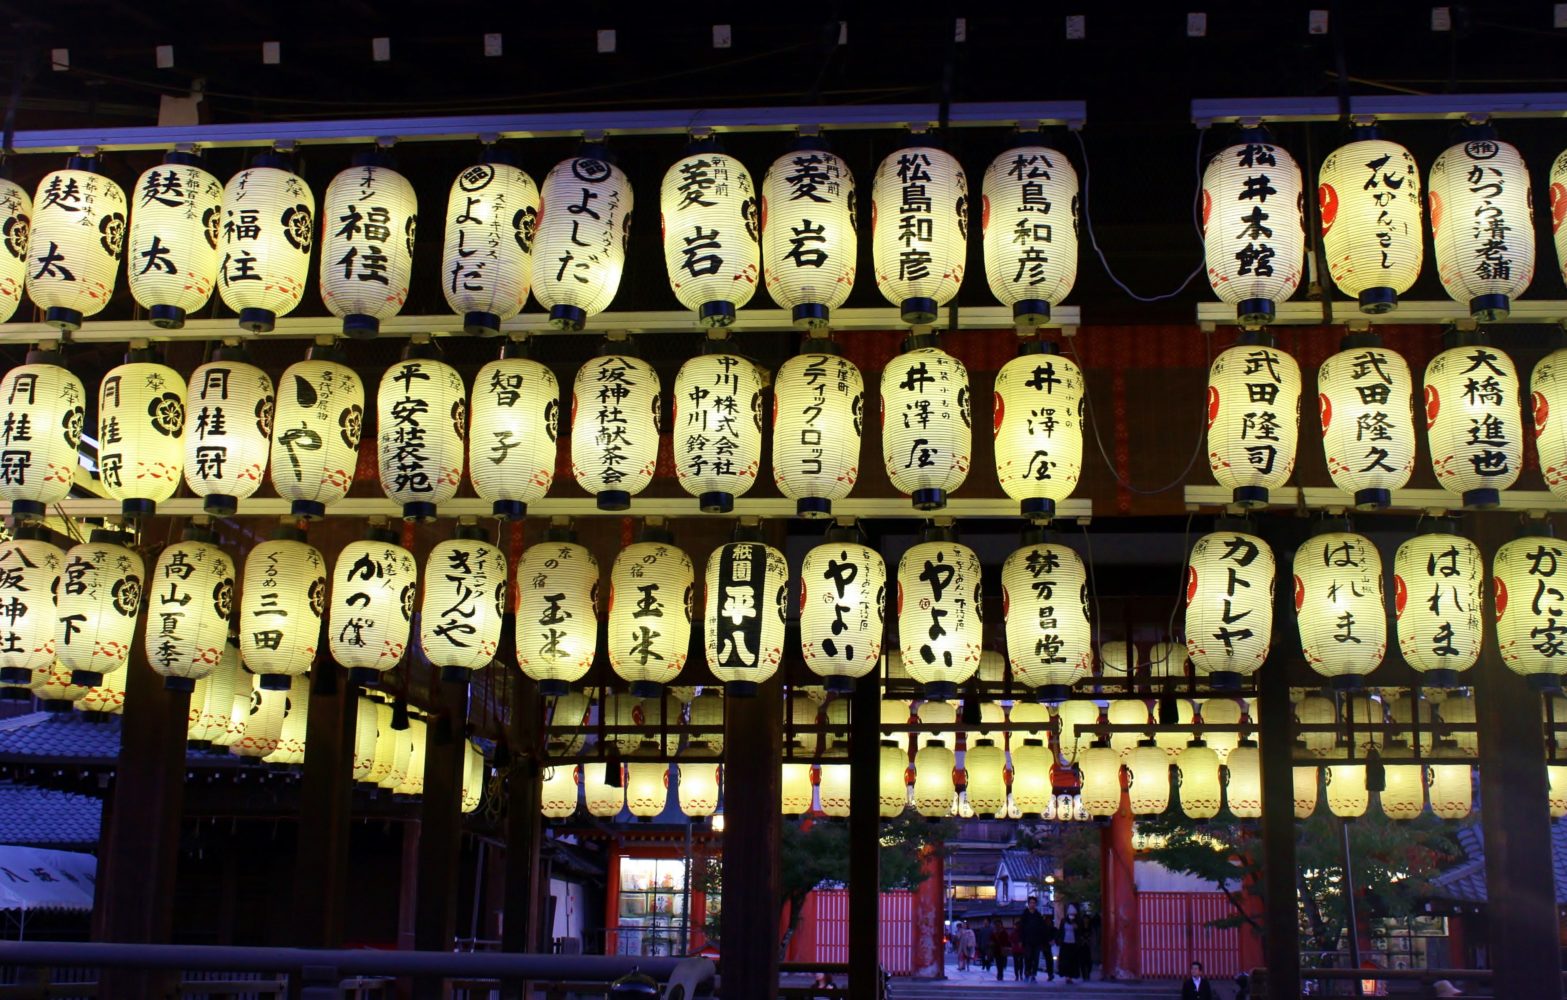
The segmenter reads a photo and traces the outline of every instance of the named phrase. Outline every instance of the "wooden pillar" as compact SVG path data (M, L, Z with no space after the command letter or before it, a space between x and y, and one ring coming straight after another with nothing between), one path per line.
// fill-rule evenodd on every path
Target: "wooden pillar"
M941 850L927 844L920 852L921 870L924 877L915 890L913 902L913 975L924 978L944 978L944 963L945 957L943 927L945 916L945 875L944 856Z
M880 934L879 808L880 692L875 674L858 680L851 704L850 762L849 873L848 932L849 948L848 1000L879 1000Z
M726 996L758 998L775 996L778 984L780 896L779 862L781 813L780 793L783 701L781 677L775 677L760 685L753 697L726 696L725 741L725 833L722 865L723 881L721 947L721 972Z
M464 681L441 681L436 684L439 701L438 715L430 719L420 817L417 884L414 911L414 937L416 950L448 952L452 949L455 927L462 825L461 796L465 754L469 685ZM440 996L439 979L426 982L415 979L416 996Z
M543 829L540 807L542 772L540 762L543 752L541 704L537 683L517 673L511 679L511 728L509 746L513 758L507 780L507 808L504 913L502 928L502 950L510 952L548 952L548 932L543 925L548 886L540 884L540 852Z
M1296 825L1294 814L1293 761L1294 723L1289 693L1290 658L1273 653L1258 672L1259 693L1258 702L1263 809L1262 830L1263 953L1267 972L1268 997L1294 998L1300 995L1300 944L1297 890ZM1274 628L1290 630L1290 618L1280 618L1276 610ZM1275 549L1275 555L1283 566L1285 554ZM1279 587L1283 593L1292 593L1292 587Z
M295 914L290 931L293 944L303 947L337 948L342 945L348 872L353 786L353 768L358 692L338 667L328 660L315 666L310 689L306 750L300 792L300 809L295 866Z
M1108 980L1130 980L1140 978L1140 927L1134 875L1133 820L1127 793L1123 788L1120 806L1108 825L1101 828L1101 869L1102 887L1100 909L1101 924L1102 976Z

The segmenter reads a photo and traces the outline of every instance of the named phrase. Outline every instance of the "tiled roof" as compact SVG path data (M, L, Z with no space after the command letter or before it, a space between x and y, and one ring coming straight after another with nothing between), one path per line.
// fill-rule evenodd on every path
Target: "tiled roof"
M1034 883L1042 882L1047 875L1054 874L1050 858L1024 850L1014 849L1001 851L1001 864L1005 865L1008 875L1014 882L1021 879Z
M16 784L0 783L0 844L51 847L96 845L99 839L101 802L94 797Z
M0 759L66 760L70 761L113 764L119 757L121 722L117 716L90 718L79 712L37 712L0 721Z
M1437 897L1473 903L1487 902L1487 894L1483 835L1480 824L1476 822L1460 828L1455 836L1467 855L1467 860L1431 879ZM1567 822L1553 821L1551 830L1555 891L1557 904L1567 904Z

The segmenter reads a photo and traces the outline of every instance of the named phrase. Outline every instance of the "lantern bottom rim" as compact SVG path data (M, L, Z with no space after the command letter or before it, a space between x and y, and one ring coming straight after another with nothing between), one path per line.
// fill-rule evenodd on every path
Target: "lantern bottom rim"
M740 681L732 680L725 682L724 686L726 695L734 697L755 697L758 690L758 682L750 681Z
M1445 668L1423 671L1419 674L1423 686L1441 688L1451 688L1460 686L1460 676L1457 670Z
M544 679L537 682L538 693L542 696L549 697L557 697L566 695L570 693L570 686L568 682L558 679Z
M464 314L464 332L472 336L494 336L499 335L501 320L498 314L484 311L469 311Z
M495 500L492 505L492 512L495 517L510 521L523 520L526 516L528 506L525 502L513 500Z
M1391 503L1391 490L1380 488L1357 489L1354 494L1354 506L1360 510L1379 510L1387 508Z
M13 517L27 517L31 518L42 517L47 513L47 506L40 501L21 499L11 501L11 512Z
M629 509L631 505L631 495L628 491L616 490L608 490L596 494L596 505L598 510L613 511L621 511Z
M122 515L131 518L150 516L156 512L156 502L146 498L127 498L122 500Z
M232 495L220 494L210 494L204 500L203 509L207 514L224 517L236 514L238 498Z
M832 510L832 500L825 498L811 497L797 499L797 515L806 518L822 518L831 516Z
M1230 691L1239 690L1242 686L1244 674L1233 671L1213 671L1204 678L1208 687L1217 691Z
M422 522L433 521L436 517L436 504L426 501L417 501L402 504L402 516L405 521Z
M1026 517L1053 518L1056 513L1056 501L1049 498L1026 498L1020 501L1020 513Z
M34 672L24 667L0 667L0 684L13 685L27 685L31 683Z
M291 513L293 517L309 520L317 520L324 517L326 510L326 505L318 501L297 499L291 502Z
M87 687L96 687L102 684L105 675L98 671L77 669L71 672L71 683L76 686Z
M379 334L379 320L375 317L367 314L357 313L351 313L342 317L342 334L352 339L372 339Z
M47 699L42 701L42 710L46 712L68 712L72 710L73 702L61 699Z
M292 684L292 675L263 673L257 676L257 685L261 690L274 691L286 691L290 689Z
M731 325L735 322L737 311L734 303L724 300L715 300L700 304L697 313L700 324L707 327L726 327Z
M586 311L580 307L566 304L558 304L551 307L549 317L551 325L558 329L569 331L577 331L582 329L585 325L587 317Z
M382 672L374 668L366 667L352 667L348 673L350 682L355 685L366 687L374 687L378 685L383 676Z
M277 315L275 311L262 308L248 307L240 309L237 325L241 328L251 332L271 332L275 327Z
M900 314L903 322L912 326L920 326L932 324L937 320L939 305L934 298L926 297L911 297L903 299L900 303Z
M33 693L29 688L20 686L12 686L8 687L0 687L0 701L28 701L32 699Z
M1510 297L1504 294L1487 294L1471 298L1469 305L1471 316L1475 319L1482 322L1495 322L1506 318L1510 311Z
M441 675L441 682L446 683L468 685L471 680L472 672L466 668L454 666L447 666L442 668Z
M793 325L809 329L821 329L827 327L830 321L830 310L828 306L817 303L806 303L792 306L791 315Z
M1355 691L1364 688L1364 676L1359 674L1348 674L1344 675L1336 675L1329 678L1329 684L1332 689L1338 691Z
M45 314L45 322L64 331L74 331L79 329L83 321L84 317L81 311L64 307L53 306L46 309Z
M1524 674L1525 680L1531 689L1540 692L1560 692L1562 688L1562 677L1556 674L1544 673Z
M1243 326L1262 326L1272 323L1276 316L1276 305L1273 300L1262 298L1244 299L1237 303L1237 320Z
M1464 491L1462 495L1462 503L1464 508L1473 510L1494 509L1500 505L1500 491L1493 488L1482 488Z
M702 492L699 497L699 507L705 513L728 513L733 510L734 500L734 494L720 491Z
M935 488L917 489L911 495L912 503L915 509L925 511L944 509L947 501L946 490Z
M950 681L934 681L923 684L923 693L927 699L936 700L955 700L958 696L958 685Z
M852 693L856 688L855 678L843 675L830 675L823 678L823 685L825 690L830 693L843 694Z
M663 685L656 682L644 680L630 682L629 692L632 696L643 699L661 697L663 690Z
M195 678L179 676L164 676L164 690L184 692L188 693L194 690L195 686Z
M1058 703L1068 699L1070 692L1070 686L1062 684L1046 684L1040 686L1036 692L1036 701L1043 703Z
M1013 304L1013 315L1015 325L1025 327L1035 327L1047 324L1051 315L1051 306L1049 301L1041 299L1023 299Z
M1240 486L1234 488L1232 492L1233 503L1244 508L1252 508L1265 506L1269 503L1270 493L1268 487L1254 486Z
M1362 290L1357 297L1359 309L1362 313L1373 315L1381 315L1396 310L1398 302L1398 295L1396 290L1389 286L1377 286Z
M185 325L186 311L181 307L170 305L155 305L149 308L149 322L155 327L162 329L180 329Z

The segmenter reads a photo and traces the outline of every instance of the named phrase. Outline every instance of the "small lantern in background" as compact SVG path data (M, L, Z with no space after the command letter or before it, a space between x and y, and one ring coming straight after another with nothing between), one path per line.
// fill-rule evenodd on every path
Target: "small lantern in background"
M1384 787L1379 794L1379 803L1383 813L1389 820L1406 821L1418 818L1425 808L1426 779L1425 768L1417 764L1384 764ZM1407 745L1403 750L1408 751Z
M1515 145L1497 139L1494 127L1480 125L1466 127L1463 139L1440 154L1430 169L1428 194L1432 237L1439 277L1452 300L1467 306L1472 317L1484 323L1507 317L1513 301L1527 289L1534 275L1535 247L1529 168Z
M263 758L267 764L298 765L303 762L306 750L306 737L308 721L310 679L308 675L294 675L291 680L282 728L280 732L277 747Z
M972 436L969 376L963 363L937 347L934 336L916 336L904 341L905 352L886 364L881 381L881 415L884 464L894 487L911 496L915 509L927 511L944 508L948 495L964 483L971 463Z
M1375 125L1356 125L1352 130L1352 141L1336 149L1323 161L1319 176L1318 196L1321 230L1329 272L1338 288L1357 300L1361 313L1384 314L1397 308L1398 296L1409 290L1419 276L1423 260L1424 230L1422 223L1421 178L1413 156L1403 145L1381 138Z
M129 660L136 621L143 601L145 570L142 558L132 549L130 536L108 529L93 529L87 542L71 547L64 555L57 596L54 650L60 664L71 671L72 683L88 687L99 685L106 674L122 669Z
M99 313L112 297L127 232L127 198L121 186L99 171L101 166L95 158L72 156L64 169L48 173L40 182L34 197L25 286L28 295L35 305L45 310L45 322L66 331L78 330L84 318Z
M291 502L291 516L315 520L325 515L326 507L344 498L352 484L357 464L364 413L364 387L357 373L343 362L342 355L334 349L312 346L306 360L288 367L278 385L270 463L272 483L280 497Z
M620 286L632 216L633 192L625 173L605 159L601 145L585 143L577 156L561 161L546 175L540 191L537 238L534 244L532 287L535 297L550 313L551 324L563 330L581 330L588 319L607 308Z
M263 758L277 750L288 708L290 683L286 679L280 688L262 687L262 677L241 678L255 682L249 689L236 697L236 736L229 745L230 754L242 757Z
M856 229L857 200L853 175L845 161L827 150L825 141L818 135L802 135L792 151L774 160L763 180L761 210L763 276L769 292L777 305L790 310L794 325L820 330L830 323L830 311L845 302L855 281L858 244Z
M609 661L616 674L631 683L633 695L652 698L679 675L688 655L694 590L694 569L689 556L673 544L672 536L662 528L644 527L641 540L619 551L611 570L607 637Z
M681 811L688 817L693 819L710 816L716 813L720 798L720 765L716 762L701 760L682 760L678 765L678 800Z
M632 497L643 490L654 477L659 438L661 386L658 374L647 362L623 353L607 353L587 362L578 372L573 385L571 455L574 478L583 489L595 496L598 510L626 510Z
M438 505L454 497L462 477L467 426L467 393L460 373L437 358L431 345L410 342L399 363L389 368L381 379L378 393L379 475L384 493L401 506L404 520L428 521L436 516Z
M1316 811L1319 794L1320 776L1318 767L1307 767L1297 766L1292 769L1294 815L1297 820L1309 819Z
M758 541L735 541L713 550L706 571L704 627L707 660L710 671L725 684L726 695L753 696L759 685L775 675L783 658L788 566L781 552Z
M797 500L797 513L804 517L824 517L831 514L833 501L848 496L857 479L863 423L864 383L858 367L838 354L837 345L829 339L807 340L801 352L782 365L773 386L773 446L772 459L774 480L783 496Z
M1499 505L1501 491L1515 484L1523 463L1523 430L1519 382L1513 361L1506 353L1482 343L1483 335L1456 335L1448 342L1468 340L1467 344L1452 346L1433 357L1424 375L1424 398L1432 468L1441 487L1460 496L1465 509L1487 509Z
M556 765L544 769L540 798L541 813L547 818L560 819L568 818L576 811L579 796L578 767L569 765Z
M1077 765L1082 778L1080 797L1084 809L1094 817L1111 817L1118 811L1122 789L1120 777L1121 766L1120 753L1108 746L1092 746L1086 748L1079 754Z
M1405 487L1414 468L1415 446L1412 376L1405 360L1395 352L1380 348L1380 338L1373 334L1356 334L1344 338L1343 350L1324 361L1319 372L1319 415L1328 469L1335 485L1352 496L1357 509L1382 509L1391 503L1391 491Z
M245 558L239 623L240 651L246 668L257 676L258 689L269 691L287 690L291 675L308 673L314 663L327 594L325 570L322 554L304 540L304 532L294 527L279 527L270 540L255 546Z
M704 353L683 363L676 377L673 416L674 455L678 480L686 492L698 498L703 512L726 513L733 509L734 498L747 492L755 483L760 467L763 434L762 417L762 374L752 362L733 353ZM707 349L715 349L720 342L708 340Z
M10 368L0 380L0 400L7 409L2 428L6 442L4 456L0 460L0 499L10 500L12 517L36 518L69 494L78 462L78 449L85 419L87 397L81 380L64 365L60 353L31 349L24 364Z
M887 575L885 563L877 551L858 542L851 528L838 537L830 529L827 540L806 552L800 571L800 630L801 652L806 665L814 674L823 677L827 690L841 693L853 690L855 680L873 672L881 657L885 622Z
M625 793L623 776L616 775L613 784L609 779L609 768L622 769L622 764L583 763L579 770L581 778L585 804L590 815L600 818L612 818L618 816L625 805Z
M40 673L49 671L56 662L55 647L57 619L56 604L64 561L62 551L50 541L46 530L36 527L21 527L14 530L13 537L0 543L0 604L5 607L5 625L0 631L0 684L31 686Z
M444 681L467 681L473 671L485 668L497 656L504 613L507 609L508 565L500 549L486 540L484 530L471 526L458 526L456 538L438 543L431 549L427 565L420 615L420 643L425 655L433 665L442 668Z
M872 190L873 262L878 287L886 300L899 307L902 321L914 327L934 324L940 307L956 296L963 279L967 254L969 211L967 179L959 161L945 150L918 144L918 136L911 144L884 157L875 175Z
M1435 761L1428 768L1430 779L1427 793L1432 813L1439 819L1456 821L1467 818L1473 806L1473 775L1470 763L1462 759L1461 754L1451 741L1443 741L1436 748Z
M274 386L269 375L251 363L246 350L224 346L214 350L213 360L192 371L184 417L184 478L193 493L204 498L204 511L217 516L233 515L239 500L252 496L260 486L268 463L275 406Z
M1011 786L1013 810L1021 817L1042 816L1052 807L1051 768L1052 759L1049 749L1038 739L1024 739L1020 746L1015 742L1010 753L1012 764L1012 779Z
M566 695L570 683L580 680L591 668L597 649L598 626L597 599L599 580L599 566L591 551L576 542L573 533L552 529L543 541L525 549L516 567L515 586L519 595L515 634L517 664L524 674L538 682L542 696Z
M179 485L183 466L186 383L174 369L160 363L150 350L132 350L125 355L125 363L109 371L100 385L98 417L98 470L105 491L111 498L121 500L123 513L131 518L154 514L156 504L171 497Z
M1337 689L1359 688L1362 677L1379 667L1386 652L1387 626L1381 558L1374 544L1364 536L1348 532L1327 532L1313 537L1297 549L1294 559L1294 602L1304 658L1313 670L1329 679Z
M402 662L409 636L418 585L418 568L412 554L400 545L397 533L384 527L371 527L365 539L349 542L341 550L333 569L328 637L329 651L336 662L349 671L356 683L372 683Z
M699 323L705 326L728 326L734 322L738 310L749 302L760 281L760 205L749 173L738 159L719 152L716 141L709 137L694 140L684 157L668 169L662 181L660 205L664 255L671 289L682 305L696 312Z
M1246 334L1239 345L1222 352L1210 366L1207 396L1207 440L1210 468L1218 484L1231 489L1234 503L1244 507L1266 506L1270 490L1281 487L1293 473L1297 452L1301 374L1297 363L1288 353L1274 347L1268 334Z
M513 356L524 348L515 342L507 344L500 359L486 364L474 379L468 447L468 469L476 494L491 502L494 515L512 520L525 516L528 503L542 498L551 487L555 473L560 406L559 386L553 373L545 365L524 356Z
M1231 750L1226 760L1226 802L1230 812L1239 819L1256 819L1262 817L1262 783L1260 751L1255 742L1247 739Z
M273 329L277 318L293 311L301 301L306 285L315 230L315 197L304 180L289 169L287 160L275 152L266 152L256 156L251 167L239 172L225 184L221 206L222 214L218 287L223 304L237 312L239 327L262 333Z
M476 336L497 334L502 323L516 316L528 299L533 269L533 247L539 219L539 191L529 174L511 164L505 154L493 146L487 146L480 162L461 171L452 184L448 198L442 263L443 293L450 309L463 317L464 332Z
M908 780L909 757L906 749L897 742L885 739L881 741L879 755L879 811L883 818L899 817L906 809L909 795Z
M976 815L1004 817L1006 809L1005 752L992 739L981 737L965 751L964 768L966 775L966 800Z
M808 760L792 759L787 755L781 766L780 785L780 801L781 813L788 817L799 817L811 812L814 798L814 787L812 783L812 766ZM797 741L786 747L786 751L798 758L805 753Z
M633 759L626 764L626 807L635 818L650 819L663 812L668 802L669 766L667 762L639 760ZM639 749L639 754L656 755L660 749L657 741L644 741Z
M1333 815L1342 819L1353 819L1364 815L1369 805L1369 792L1367 786L1367 767L1362 764L1336 764L1324 769L1328 806Z
M1272 322L1279 302L1287 300L1296 290L1303 274L1305 247L1303 180L1300 169L1287 151L1270 142L1262 128L1243 129L1240 143L1225 148L1210 160L1202 179L1202 222L1208 282L1223 301L1237 304L1237 318L1243 327L1252 328Z
M1199 740L1193 740L1177 757L1179 796L1182 810L1190 820L1210 819L1218 814L1221 804L1220 761L1216 752Z
M161 328L182 328L187 314L204 308L211 296L218 272L223 185L203 167L195 152L177 151L165 155L163 163L148 169L137 179L130 216L127 273L130 289L138 305L147 310L151 324Z
M1142 741L1131 753L1127 765L1132 778L1129 792L1129 802L1133 815L1160 815L1168 808L1171 788L1170 775L1170 759L1164 748L1157 745L1151 740Z
M397 316L408 296L417 221L417 198L411 182L391 167L391 157L381 150L355 155L353 165L337 174L325 192L322 209L322 251L320 259L321 296L330 313L342 319L344 335L361 338L375 337L381 321Z
M1082 464L1083 440L1084 379L1081 370L1070 360L1053 354L1053 346L1039 341L1026 341L1020 345L1020 356L1004 365L995 377L993 423L997 474L1002 488L1011 498L1019 501L1023 516L1052 517L1058 503L1068 498L1078 484Z
M920 748L915 757L914 803L916 811L922 816L928 818L941 818L952 814L955 797L953 774L956 764L954 752L938 737Z

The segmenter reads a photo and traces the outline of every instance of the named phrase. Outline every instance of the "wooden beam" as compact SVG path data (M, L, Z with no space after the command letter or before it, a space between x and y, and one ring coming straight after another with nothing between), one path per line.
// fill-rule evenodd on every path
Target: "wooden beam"
M295 916L292 927L293 944L304 947L333 948L342 947L353 792L353 761L357 715L357 689L336 665L328 661L315 666L310 689L306 749L301 786L296 861Z
M466 739L468 683L436 681L439 712L429 723L419 837L414 937L416 950L446 952L452 949L455 926L462 824L461 797ZM441 996L440 980L415 980L414 987L416 996Z
M721 968L726 996L761 998L775 995L778 986L779 952L781 811L780 792L783 701L781 677L776 676L761 685L754 697L726 696L725 830L723 856L723 904L721 918Z
M879 809L880 695L878 678L875 673L859 680L851 700L849 856L849 949L848 1000L879 1000L880 890L880 814Z

